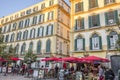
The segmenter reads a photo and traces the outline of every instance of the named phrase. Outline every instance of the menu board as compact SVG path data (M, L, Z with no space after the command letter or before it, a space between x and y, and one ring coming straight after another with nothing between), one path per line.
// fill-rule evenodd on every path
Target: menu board
M64 80L64 70L60 70L59 75L59 80Z
M34 70L33 75L33 77L38 77L38 70Z
M82 72L76 72L76 80L82 80Z
M44 77L44 71L45 70L41 69L39 71L39 76L37 77L42 78Z
M8 69L8 73L11 73L12 72L12 68L10 66Z

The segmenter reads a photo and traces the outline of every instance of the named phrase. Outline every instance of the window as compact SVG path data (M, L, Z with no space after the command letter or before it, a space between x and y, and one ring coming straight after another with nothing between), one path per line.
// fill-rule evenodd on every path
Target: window
M47 35L52 35L53 33L53 24L52 26L51 24L47 26L46 36Z
M118 11L116 10L114 11L110 11L105 13L105 21L106 25L115 25L118 19Z
M37 36L39 37L43 36L44 30L44 29L45 28L41 27L37 29L39 30L38 31Z
M52 6L54 4L54 0L50 0L49 2L49 6Z
M21 16L24 16L25 14L25 12L21 12Z
M38 41L37 46L37 54L40 54L41 52L41 43L42 42Z
M116 47L116 42L118 39L118 34L116 32L112 32L107 36L108 48L109 49L115 49Z
M98 0L89 0L89 6L90 10L92 8L98 7Z
M41 4L41 9L44 9L45 7L45 3Z
M75 30L85 29L84 28L84 18L79 18L75 20Z
M115 0L104 0L104 3L105 5L110 4L115 2Z
M9 35L10 34L6 35L5 42L8 42L9 40Z
M53 20L53 16L54 12L52 11L50 12L48 12L48 20Z
M83 2L78 2L80 3L75 4L75 12L78 12L83 11Z
M4 26L3 34L4 33L6 32L6 26Z
M44 14L41 14L39 17L39 23L45 22L44 21Z
M33 19L32 23L33 25L37 24L37 16L34 16Z
M13 42L14 40L15 34L13 33L12 32L10 42Z
M18 27L19 29L23 28L23 21L20 21Z
M96 27L100 27L100 18L98 13L97 15L95 15L89 16L89 28Z
M33 42L30 42L29 46L29 50L32 50L33 52Z
M25 42L21 47L21 54L24 54L25 52L26 46Z
M17 35L17 39L15 40L21 40L22 32L18 32Z
M38 11L38 6L37 6L33 8L33 12Z
M23 39L27 40L28 36L28 30L27 30L23 32Z
M15 30L17 26L17 23L13 23L13 27L12 30Z
M8 28L8 32L12 31L11 30L11 24L9 24Z
M30 34L30 38L35 38L35 29L31 29Z
M31 9L30 9L26 11L26 14L30 14L31 13Z
M75 44L74 42L75 46L75 51L80 51L85 50L85 39L80 36L78 36L75 40Z
M25 27L28 27L29 25L30 19L29 18L25 20Z
M18 54L19 50L19 44L17 44L15 48L15 53Z
M91 38L90 39L90 50L98 50L102 49L102 44L101 37L96 34L93 34Z
M50 49L51 47L51 41L49 40L47 40L46 45L46 52L48 53L52 50Z

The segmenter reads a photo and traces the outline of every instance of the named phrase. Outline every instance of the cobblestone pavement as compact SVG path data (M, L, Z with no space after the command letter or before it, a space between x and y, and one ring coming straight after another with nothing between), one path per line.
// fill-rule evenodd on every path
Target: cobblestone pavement
M0 72L0 80L34 80L31 78L25 78L24 76L18 75L7 74L5 77L2 72L1 74ZM46 80L57 80L55 79L43 79Z

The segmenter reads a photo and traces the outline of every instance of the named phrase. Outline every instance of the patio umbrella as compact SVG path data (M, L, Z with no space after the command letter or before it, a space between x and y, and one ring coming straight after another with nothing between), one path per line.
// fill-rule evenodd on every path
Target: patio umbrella
M43 61L56 61L60 58L54 57L50 57L52 58L47 58L41 60Z
M0 58L0 61L4 61L4 59L2 58Z
M21 60L21 59L16 57L12 57L11 60L16 61Z
M82 58L79 60L86 61L100 61L105 62L109 62L109 60L108 59L95 56L90 56Z
M69 61L74 62L80 59L76 57L66 57L64 58L59 58L58 61Z

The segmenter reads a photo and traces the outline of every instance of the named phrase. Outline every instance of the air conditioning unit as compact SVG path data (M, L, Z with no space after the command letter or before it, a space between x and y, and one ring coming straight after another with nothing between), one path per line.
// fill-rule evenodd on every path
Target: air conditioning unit
M115 20L112 19L108 20L109 25L110 24L113 24L115 22L113 21Z

